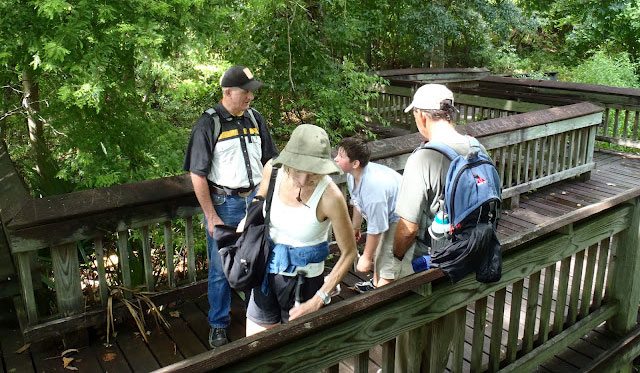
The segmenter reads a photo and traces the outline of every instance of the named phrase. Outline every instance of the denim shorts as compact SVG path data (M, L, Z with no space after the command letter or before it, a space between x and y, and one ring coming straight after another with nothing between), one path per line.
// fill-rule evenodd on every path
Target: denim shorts
M295 292L297 277L286 276L278 274L268 274L269 278L269 295L264 295L259 287L252 289L249 303L247 309L247 318L259 325L271 325L281 323L287 323L289 319L289 310L294 307L295 299ZM320 275L312 278L305 278L301 288L301 294L302 302L311 299L324 283L324 276Z

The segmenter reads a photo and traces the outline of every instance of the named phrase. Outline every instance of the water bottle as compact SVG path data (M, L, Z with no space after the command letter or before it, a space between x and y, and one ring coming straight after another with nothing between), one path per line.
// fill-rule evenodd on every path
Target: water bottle
M434 220L428 229L430 235L434 240L438 240L444 237L449 231L450 226L449 221L448 215L442 211L438 211L438 213L434 216Z
M430 268L430 255L425 255L414 258L412 261L412 265L414 272L421 272L426 270Z

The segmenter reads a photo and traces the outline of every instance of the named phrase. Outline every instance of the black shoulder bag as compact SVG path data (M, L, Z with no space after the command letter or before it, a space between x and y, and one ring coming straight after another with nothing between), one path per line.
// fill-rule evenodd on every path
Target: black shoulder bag
M226 226L216 226L213 238L218 241L219 248L218 252L221 258L223 270L231 288L238 290L248 290L261 285L266 273L271 248L269 232L270 210L278 168L273 167L272 170L266 199L254 200L248 207L243 233L237 233L235 227ZM265 214L263 217L263 207L266 203Z

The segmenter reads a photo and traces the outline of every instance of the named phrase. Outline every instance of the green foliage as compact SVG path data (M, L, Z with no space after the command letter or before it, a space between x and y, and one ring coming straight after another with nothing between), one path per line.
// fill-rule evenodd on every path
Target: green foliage
M0 95L0 137L7 141L12 156L36 193L39 193L40 175L34 171L39 166L29 142L25 113L21 107L24 72L31 73L38 90L37 118L43 119L45 145L60 171L56 177L73 184L78 190L180 173L183 154L191 125L204 109L213 105L220 95L218 80L224 70L233 63L251 67L255 75L267 84L259 91L254 106L266 116L280 145L285 143L293 127L305 121L325 127L334 141L355 132L367 133L367 102L373 95L369 88L383 82L372 73L373 70L431 66L431 67L455 67L489 66L495 71L512 73L556 70L568 62L581 61L592 55L600 58L614 52L616 64L598 74L606 84L619 81L633 82L629 74L614 79L615 66L627 72L629 65L621 62L622 50L628 52L629 61L637 61L640 9L633 1L551 0L486 1L487 0L437 1L399 0L318 0L313 2L299 0L222 2L214 0L92 2L63 0L8 0L0 3L0 10L7 21L0 24L0 78L5 94ZM590 75L587 64L571 72L574 79ZM608 50L602 57L590 51Z
M540 55L541 59L548 58L555 60L557 64L571 66L579 63L590 55L595 50L607 50L614 53L627 52L631 61L638 61L640 57L640 3L633 0L558 0L554 1L544 0L519 0L515 2L523 8L528 15L538 20L537 36L535 40L529 40L527 44L532 51L543 49L547 52ZM526 46L521 50L526 52Z
M348 45L362 35L358 28L359 18L346 11L344 2L321 2L314 7L298 1L264 2L255 1L252 7L236 7L238 17L244 19L251 17L257 21L250 29L240 22L234 24L230 34L238 36L227 52L230 62L247 65L247 60L255 62L255 75L267 83L258 93L254 106L263 113L270 123L277 139L284 144L294 126L301 123L315 123L325 128L334 140L364 127L366 103L371 96L368 88L382 81L375 76L365 73L367 67L361 59L352 58ZM346 21L346 27L336 32L336 20ZM264 14L264 17L255 17L254 14Z
M638 77L635 73L639 65L632 63L627 53L621 53L610 55L602 51L597 51L592 56L585 60L577 66L568 70L563 74L562 79L568 81L622 87L640 87Z
M22 97L21 76L27 69L33 75L40 99L40 110L35 114L44 121L47 145L60 170L57 177L72 182L78 188L89 188L174 174L179 170L190 123L211 92L211 78L224 62L209 51L213 38L210 27L220 20L210 11L217 3L189 0L106 3L87 1L72 3L56 0L39 0L30 2L5 1L0 4L0 11L9 21L0 25L0 63L3 67L0 77L6 90L1 100L2 112L12 114L0 122L2 137L9 143L11 153L34 190L38 192L41 181L33 170L37 166L29 150L25 113L19 110Z

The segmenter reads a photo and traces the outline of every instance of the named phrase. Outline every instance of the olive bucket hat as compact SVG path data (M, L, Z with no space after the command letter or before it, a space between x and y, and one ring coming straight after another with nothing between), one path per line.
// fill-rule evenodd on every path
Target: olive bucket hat
M274 166L284 165L300 171L324 175L331 174L342 174L342 172L331 156L331 147L327 133L320 127L309 124L302 124L294 129L289 140L284 149L280 154L273 162Z

